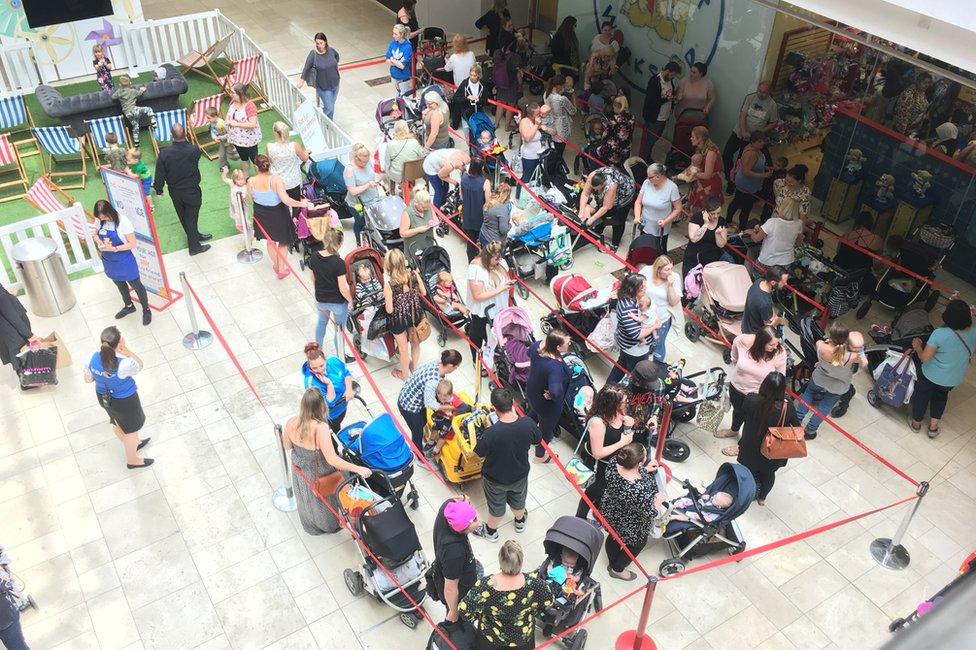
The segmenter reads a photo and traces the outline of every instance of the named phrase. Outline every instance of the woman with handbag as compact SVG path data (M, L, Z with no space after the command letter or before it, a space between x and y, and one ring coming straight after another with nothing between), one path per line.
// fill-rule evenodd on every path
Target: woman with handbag
M586 465L595 472L593 480L587 488L585 494L590 501L598 508L606 486L606 472L618 451L633 442L633 433L634 419L627 414L629 398L624 388L617 384L606 384L594 397L584 432L581 439L581 458ZM582 498L575 513L577 517L586 518L591 506Z
M527 379L525 392L531 415L542 431L542 440L547 444L551 441L558 426L563 407L565 391L570 379L570 369L563 360L562 355L569 351L571 340L567 334L558 330L553 330L547 334L544 342L533 342L529 349L529 374ZM548 463L551 459L544 446L540 443L535 448L535 462Z
M294 489L300 521L305 532L311 535L336 532L342 527L334 513L321 502L316 493L323 495L334 508L336 504L335 490L344 478L343 472L357 474L365 479L371 475L370 469L353 464L339 457L328 425L329 415L328 408L319 390L315 388L308 388L302 396L298 415L291 418L285 424L282 439L285 450L290 450Z
M150 458L140 458L136 453L149 442L149 438L140 440L138 434L145 422L145 415L140 402L134 377L143 367L143 361L128 349L118 328L111 326L102 331L100 338L101 346L99 352L94 353L84 373L85 383L95 383L97 399L108 415L115 434L123 444L128 469L148 467L155 461Z
M763 452L764 440L770 435L769 431L770 427L797 427L801 423L791 401L785 398L786 380L784 373L776 371L769 373L762 382L757 393L747 395L742 402L743 432L739 445L737 461L751 471L757 483L757 504L763 505L774 484L776 471L787 464L787 459L770 459Z
M430 327L426 320L420 298L426 295L426 288L417 270L408 270L403 251L394 248L387 252L384 262L386 278L383 288L385 307L388 318L390 332L394 337L399 355L400 367L393 370L393 376L404 381L419 363L420 343L429 336Z
M858 332L850 332L846 326L834 322L829 326L825 340L818 341L816 345L818 360L797 406L797 416L802 423L809 411L811 416L805 427L805 439L814 440L822 420L851 388L853 374L859 365L867 366L868 362L864 352L864 337Z

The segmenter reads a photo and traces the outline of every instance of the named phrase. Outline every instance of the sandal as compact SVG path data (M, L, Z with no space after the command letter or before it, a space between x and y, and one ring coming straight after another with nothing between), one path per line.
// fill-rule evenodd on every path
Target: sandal
M630 582L636 580L638 576L635 571L629 570L627 572L627 577L617 576L613 570L608 568L608 573L611 578L617 579L623 581Z
M732 438L738 438L739 433L730 429L719 429L713 433L713 437L721 439Z
M917 422L912 419L911 414L908 417L908 423L910 427L913 431L917 432L921 431L921 422Z
M739 445L732 445L722 449L721 452L723 455L731 457L737 457L739 453Z

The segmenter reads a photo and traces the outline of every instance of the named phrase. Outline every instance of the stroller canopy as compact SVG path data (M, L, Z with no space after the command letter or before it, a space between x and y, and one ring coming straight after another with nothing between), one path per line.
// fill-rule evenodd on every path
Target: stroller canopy
M385 118L390 115L394 106L398 107L402 116L401 119L405 119L407 112L407 107L405 101L400 97L382 99L377 105L375 113L375 118L378 125L382 128L385 122Z
M442 271L450 271L450 258L448 252L442 247L436 245L425 248L419 259L419 264L421 275L425 280L429 281Z
M383 281L383 255L376 250L370 247L358 247L349 252L344 259L346 270L346 278L350 288L354 291L357 284L356 272L359 264L365 263L372 267L374 277L382 287Z
M364 426L359 422L343 429L338 436L341 443L347 448L360 456L368 468L394 473L412 463L412 453L407 443L397 428L391 416L387 413L383 413ZM359 431L358 439L353 437Z
M527 311L519 307L509 307L502 310L495 315L492 325L493 334L500 345L504 346L508 340L513 339L525 342L532 342L533 322Z
M584 309L583 303L595 297L598 292L584 276L570 273L555 276L551 282L550 287L557 301L557 305L570 311L580 311Z
M484 113L479 111L474 113L468 118L467 122L470 134L469 138L475 143L479 144L480 134L484 131L488 131L494 140L496 133L493 119Z
M732 497L733 501L732 505L723 510L715 510L721 515L713 522L717 524L723 524L733 520L745 512L755 498L757 489L754 477L749 469L739 463L723 463L720 467L713 482L705 489L710 496L720 491L729 493Z
M604 539L603 533L585 520L574 516L565 515L558 518L551 528L546 533L543 544L547 557L558 561L563 546L577 553L586 564L585 575L589 574L598 558Z
M366 210L367 218L372 226L381 230L386 231L399 230L401 217L406 208L406 205L401 197L397 196L389 196L369 205Z
M343 177L344 169L344 165L337 159L329 159L313 162L310 166L310 173L316 184L321 185L328 194L346 194L347 188Z
M748 269L743 265L719 261L708 264L703 267L703 286L713 300L727 310L734 312L740 312L744 311L747 293L752 284Z

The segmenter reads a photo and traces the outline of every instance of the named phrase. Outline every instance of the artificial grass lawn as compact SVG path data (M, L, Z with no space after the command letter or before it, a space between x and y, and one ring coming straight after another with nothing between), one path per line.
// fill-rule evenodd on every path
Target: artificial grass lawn
M215 239L239 235L228 213L229 188L221 181L217 160L211 161L202 155L200 160L201 186L203 201L199 217L199 230L203 233L211 233ZM161 250L166 253L186 248L186 238L169 198L167 186L163 196L153 196L155 222ZM97 169L89 159L86 188L66 190L90 212L96 200L108 198ZM180 105L187 110L195 99L218 93L216 82L191 72L187 77L188 91L180 96ZM0 227L40 215L39 211L22 199L0 203ZM35 126L58 126L61 122L44 114L33 94L24 97ZM258 114L264 142L273 141L272 124L282 118L272 109ZM63 95L68 96L98 91L98 83L93 80L57 87ZM152 170L155 166L155 157L147 128L140 132L140 144L143 160ZM41 156L22 158L30 185L42 174ZM136 84L148 82L152 77L150 72L133 79ZM231 168L239 166L239 162L230 161ZM226 109L226 98L221 109Z

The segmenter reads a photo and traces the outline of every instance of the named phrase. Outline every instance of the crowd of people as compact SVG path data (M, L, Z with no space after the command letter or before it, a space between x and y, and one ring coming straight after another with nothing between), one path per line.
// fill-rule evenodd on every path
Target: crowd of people
M575 516L594 520L593 505L616 534L605 538L609 576L631 582L638 575L628 567L648 542L665 498L655 477L657 464L638 435L626 378L653 381L666 361L668 334L689 298L685 281L695 268L724 258L731 230L746 232L758 247L759 272L747 294L740 335L731 340L730 425L713 434L732 443L721 451L750 470L757 484L757 504L764 505L786 460L768 458L761 449L770 427L803 427L806 441L815 440L824 416L850 391L855 372L867 365L863 335L835 322L816 345L817 360L801 396L789 398L782 314L775 307L774 294L787 284L795 247L809 219L811 197L804 166L771 161L765 136L779 121L778 108L765 81L743 100L738 122L721 151L705 125L693 129L689 195L684 200L666 165L652 161L639 185L623 165L631 155L635 121L626 91L601 94L612 78L621 46L606 23L582 58L573 17L565 19L552 39L553 74L539 103L529 101L515 124L504 106L496 110L496 126L515 132L520 141L521 179L490 180L491 159L458 138L481 136L457 129L472 112L486 110L492 91L464 36L454 37L445 65L458 89L451 102L435 91L423 95L422 136L397 119L383 155L384 176L376 173L370 148L356 144L344 172L355 246L364 245L364 214L387 193L403 186L405 165L420 160L428 189L414 188L398 222L402 245L384 253L380 277L359 268L352 285L340 251L348 240L340 227L330 226L308 258L318 319L301 371L305 389L296 416L284 423L283 440L296 472L295 489L302 528L311 536L339 531L334 499L323 502L306 482L373 472L341 455L334 438L358 389L347 366L354 361L343 334L356 294L376 296L399 356L391 375L402 382L395 401L415 454L437 453L444 442L425 439L428 413L453 415L461 405L448 377L459 370L481 380L480 353L488 339L492 316L512 304L514 280L503 255L508 235L522 217L514 202L540 165L553 156L563 159L576 114L606 103L607 135L594 153L604 163L581 178L579 219L599 235L610 226L609 251L620 247L630 218L660 253L652 263L624 275L613 292L616 362L587 410L580 457L594 473ZM524 550L512 539L500 545L497 574L484 575L467 536L500 542L502 521L510 509L516 535L525 532L531 461L550 464L572 370L562 361L573 340L558 328L530 345L523 408L509 387L491 391L492 424L480 433L473 453L483 459L481 479L487 512L484 519L466 497L451 498L439 508L433 530L436 582L429 588L444 603L449 626L463 619L477 628L477 648L533 648L533 616L553 603L554 589L543 573L524 570ZM264 144L256 107L244 86L234 85L225 117L210 115L235 222L266 242L273 271L280 280L291 274L287 258L295 237L293 218L299 210L322 209L301 195L301 168L310 156L284 123L275 123L273 140ZM951 389L962 383L976 340L970 306L953 298L942 314L943 326L912 344L921 366L908 425L918 432L928 413L927 435L936 437ZM138 454L151 441L138 435L146 420L135 381L144 364L114 325L101 332L100 347L85 364L85 375L122 446L128 469L148 467L155 461ZM696 62L683 77L681 63L669 61L649 80L642 116L650 133L659 138L676 116L690 110L709 115L718 93L705 64ZM175 125L172 145L161 151L151 183L158 195L167 187L193 255L207 251L209 235L196 230L200 204L199 151ZM106 200L93 206L105 273L122 295L121 320L141 307L145 326L152 318L136 262L133 226ZM456 186L464 210L458 226L466 241L468 265L461 284L468 299L459 301L450 272L431 288L417 270L416 257L435 244L436 214ZM515 107L522 92L519 52L523 40L513 27L505 0L499 0L475 25L486 32L496 101ZM385 57L398 95L413 91L411 70L420 31L413 0L403 1ZM420 358L428 309L464 311L473 369L467 372L461 351L447 348L431 361ZM340 89L339 55L318 32L297 83L313 87L327 117L333 116ZM0 291L0 359L18 369L18 352L37 340L22 305L9 294ZM907 127L924 101L921 84L912 95L899 96L892 107L896 124ZM671 229L687 217L687 243L678 267L667 254ZM880 249L869 223L860 221L847 238L871 250ZM95 59L100 82L111 84L110 61ZM582 81L586 103L573 100L573 84ZM768 199L759 222L751 217L758 199Z

